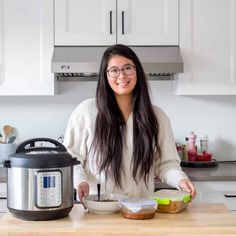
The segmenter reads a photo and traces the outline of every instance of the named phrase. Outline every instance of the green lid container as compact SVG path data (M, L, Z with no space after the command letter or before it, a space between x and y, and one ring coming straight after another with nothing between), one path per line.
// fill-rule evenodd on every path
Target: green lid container
M158 205L157 211L161 212L170 213L175 213L179 212L185 208L187 206L191 199L191 194L185 191L176 190L168 189L165 189L154 192L154 193L151 197L155 200L157 201Z

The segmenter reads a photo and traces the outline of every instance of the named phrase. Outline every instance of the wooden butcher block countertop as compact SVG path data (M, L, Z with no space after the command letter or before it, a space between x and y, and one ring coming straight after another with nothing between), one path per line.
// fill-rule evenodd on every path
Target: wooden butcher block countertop
M120 213L110 214L94 214L84 211L81 205L75 205L69 217L63 219L48 221L23 221L13 217L9 212L0 220L0 235L4 235L19 236L17 235L31 236L36 235L45 236L58 235L56 236L67 235L103 236L116 235L131 235L135 236L146 235L169 235L173 236L177 235L181 236L192 235L236 235L236 216L232 213L222 204L196 204L193 202L186 209L181 212L176 214L156 213L155 218L150 220L132 220L123 218Z

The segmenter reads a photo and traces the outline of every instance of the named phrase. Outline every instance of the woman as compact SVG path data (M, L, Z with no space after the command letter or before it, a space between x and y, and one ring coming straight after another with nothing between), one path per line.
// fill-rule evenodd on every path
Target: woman
M89 99L84 101L73 111L68 124L65 136L64 144L70 153L75 156L80 160L81 164L75 167L74 182L80 201L90 193L96 193L96 189L97 183L100 183L102 192L115 193L120 193L129 196L147 196L154 191L154 178L158 177L170 185L179 189L183 189L191 193L193 198L195 194L195 189L193 185L181 169L169 120L163 111L159 108L151 104L146 78L141 64L137 56L129 47L122 45L115 45L108 48L104 53L101 63L96 94L96 99Z

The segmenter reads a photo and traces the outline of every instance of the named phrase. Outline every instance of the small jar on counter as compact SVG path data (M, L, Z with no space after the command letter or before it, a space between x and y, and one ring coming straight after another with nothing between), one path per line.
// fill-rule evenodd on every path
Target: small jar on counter
M122 207L122 214L125 218L138 220L149 219L154 218L156 210L157 204L154 200L150 198L145 197L143 198L129 198L120 200L120 203Z
M200 149L201 153L209 151L208 150L208 136L205 135L205 136L200 139Z
M176 144L176 148L179 156L181 160L185 159L183 157L184 148L184 145L177 143Z

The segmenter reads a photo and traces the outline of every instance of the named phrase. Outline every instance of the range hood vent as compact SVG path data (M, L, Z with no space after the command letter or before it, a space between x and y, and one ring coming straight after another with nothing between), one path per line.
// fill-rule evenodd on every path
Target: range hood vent
M76 80L83 81L87 81L96 80L99 72L100 64L103 54L107 47L103 46L55 46L53 55L51 68L53 72L58 80L67 81ZM179 50L178 46L134 46L130 48L132 48L135 52L139 58L143 66L146 75L148 79L155 80L167 80L172 79L174 74L183 72L183 62Z

